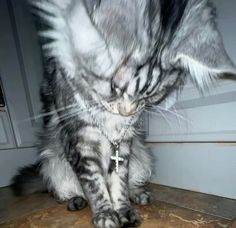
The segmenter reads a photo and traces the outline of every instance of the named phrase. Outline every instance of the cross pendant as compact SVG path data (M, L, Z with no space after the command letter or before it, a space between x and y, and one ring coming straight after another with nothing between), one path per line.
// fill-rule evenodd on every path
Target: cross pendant
M116 165L116 173L120 172L119 171L119 162L123 162L124 160L124 158L120 157L119 156L119 145L117 144L115 144L116 149L115 150L115 156L111 156L111 158L110 156L111 160L115 161Z

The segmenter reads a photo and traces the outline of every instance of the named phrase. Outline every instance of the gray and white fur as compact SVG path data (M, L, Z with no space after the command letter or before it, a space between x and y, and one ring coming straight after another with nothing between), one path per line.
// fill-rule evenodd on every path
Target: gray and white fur
M225 50L215 22L215 10L207 0L41 0L31 0L32 10L39 18L45 29L39 32L42 41L45 63L45 76L41 88L42 111L44 118L40 142L38 163L32 166L23 168L13 179L13 189L19 194L25 194L42 191L52 192L55 197L63 201L68 201L68 210L79 210L89 204L93 213L93 222L96 227L100 228L130 226L138 226L141 220L137 210L131 206L130 200L138 204L147 204L150 200L150 195L144 188L151 178L153 158L143 142L140 126L140 116L145 110L154 108L180 91L187 77L191 77L198 87L202 89L212 86L210 82L227 73L235 75L236 71ZM115 152L113 141L120 140L120 155L125 160L119 164L119 173L115 172L114 162L110 158ZM121 137L120 132L127 127L125 135Z

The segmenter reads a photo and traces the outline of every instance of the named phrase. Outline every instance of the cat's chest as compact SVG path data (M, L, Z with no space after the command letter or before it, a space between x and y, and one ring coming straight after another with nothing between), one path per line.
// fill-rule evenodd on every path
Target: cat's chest
M101 146L101 161L103 169L105 174L108 172L111 161L111 156L115 156L114 142L119 142L119 147L120 145L119 152L120 156L126 155L128 152L124 149L125 141L130 138L133 137L134 131L134 130L133 126L131 122L132 118L124 118L117 115L113 115L104 113L100 113L97 117L99 121L100 126L98 126L100 132Z
M99 143L99 156L104 174L107 174L111 163L111 156L115 156L115 150L114 143L118 141L119 147L119 156L127 156L128 150L126 145L129 140L134 136L133 117L127 118L128 117L123 118L122 116L114 115L104 112L98 112L94 113L85 114L83 120L89 123L88 127L85 127L81 134L88 139L92 139L92 140L96 139Z

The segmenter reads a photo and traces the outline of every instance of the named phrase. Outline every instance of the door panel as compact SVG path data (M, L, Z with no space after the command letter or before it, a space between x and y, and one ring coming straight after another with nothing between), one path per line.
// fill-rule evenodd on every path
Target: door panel
M174 187L200 192L221 196L229 198L236 199L236 187L235 183L236 163L235 155L236 147L236 143L161 143L154 143L152 144L148 144L153 152L155 157L154 175L153 176L152 182Z
M39 89L43 76L43 69L41 51L39 44L38 35L36 30L33 16L29 11L27 1L11 0L12 4L12 8L16 24L16 27L19 44L19 49L21 54L22 60L21 62L23 66L24 70L24 84L27 90L28 102L30 110L31 110L33 123L35 125L41 125L40 118L33 118L38 116L41 108L40 104L39 93Z
M9 119L6 111L1 111L0 109L0 149L5 149L14 148L15 146L14 139Z
M236 121L231 121L235 119L236 107L236 102L229 102L220 104L203 106L198 106L177 111L177 116L170 114L166 115L167 123L162 119L154 116L150 116L149 134L147 138L147 142L212 142L218 142L235 141L236 137Z
M13 128L14 133L16 140L17 147L31 147L35 145L36 140L34 127L35 127L33 116L36 114L40 107L38 91L39 91L39 85L38 81L42 78L40 70L39 72L40 67L34 67L39 62L33 60L38 59L33 56L40 56L40 52L33 52L34 49L31 50L31 63L29 60L29 51L30 47L37 44L35 40L30 42L19 38L17 26L26 28L23 30L32 30L32 33L36 32L27 24L33 23L32 21L24 23L14 15L14 9L11 1L4 0L0 2L0 27L1 31L0 42L0 70L2 82L5 93L7 109L8 109ZM23 3L18 1L18 5ZM27 17L25 17L25 21L28 21ZM29 44L28 48L25 47Z
M33 164L35 162L36 158L37 152L36 148L17 148L13 149L0 150L0 177L0 187L3 187L9 185L11 181L11 179L16 173L18 168L25 166L29 164Z

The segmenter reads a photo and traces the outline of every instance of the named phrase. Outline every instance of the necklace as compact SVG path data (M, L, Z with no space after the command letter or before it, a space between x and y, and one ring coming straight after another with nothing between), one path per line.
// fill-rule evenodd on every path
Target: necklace
M116 167L116 173L120 172L119 171L119 162L123 162L124 160L125 159L119 156L119 151L120 145L126 133L129 128L134 122L134 116L130 119L127 125L123 128L122 129L119 136L114 140L110 139L109 135L104 130L104 126L103 128L99 122L98 122L96 118L93 114L91 108L86 104L85 103L85 107L93 120L94 123L98 128L102 134L115 148L115 156L111 156L110 159L113 161L115 161ZM69 84L72 90L76 93L76 89L73 84L69 81ZM81 81L88 86L89 89L89 87L86 81L84 80ZM97 93L93 91L96 95L96 96L101 97Z
M110 159L115 162L116 172L117 174L119 171L119 162L123 162L124 160L124 158L119 156L119 153L120 145L124 138L127 132L127 131L133 123L134 121L134 117L131 117L131 118L126 126L121 129L119 136L115 139L110 139L110 138L106 131L105 131L103 126L98 122L96 118L93 114L92 111L89 110L89 113L91 117L92 118L95 125L97 126L99 130L106 139L114 146L115 150L115 156L111 156Z

